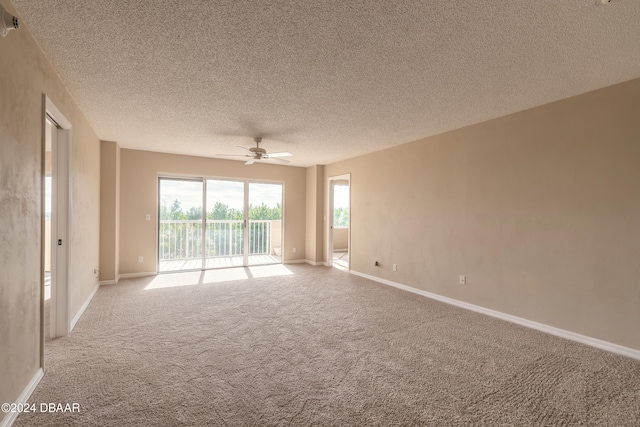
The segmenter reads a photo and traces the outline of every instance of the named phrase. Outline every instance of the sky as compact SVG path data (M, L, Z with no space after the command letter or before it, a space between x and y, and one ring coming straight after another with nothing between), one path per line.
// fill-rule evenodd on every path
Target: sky
M202 207L202 195L203 185L201 181L177 180L162 179L160 192L161 202L165 202L168 207L177 199L180 201L182 209L186 212L192 207ZM242 210L244 202L244 182L235 181L207 180L207 210L211 209L217 200L229 207ZM269 207L273 207L282 202L282 184L250 183L249 188L250 204L257 205L263 203Z
M349 206L349 186L345 185L334 185L334 208L341 208L339 207L348 208Z

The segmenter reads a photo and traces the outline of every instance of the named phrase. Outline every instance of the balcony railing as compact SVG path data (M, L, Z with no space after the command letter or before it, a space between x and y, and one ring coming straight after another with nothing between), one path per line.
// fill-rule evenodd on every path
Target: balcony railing
M159 232L159 257L160 261L184 259L197 259L203 257L203 220L161 220ZM244 220L206 220L206 227L204 231L204 249L206 258L241 256L244 251ZM272 223L281 221L263 220L248 220L249 232L249 255L271 254L275 248L272 242Z

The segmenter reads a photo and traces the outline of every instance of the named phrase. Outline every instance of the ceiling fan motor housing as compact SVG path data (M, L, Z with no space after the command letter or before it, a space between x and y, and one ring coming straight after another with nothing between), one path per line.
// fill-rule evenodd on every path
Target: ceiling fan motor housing
M253 147L249 149L254 155L255 157L259 159L266 155L266 150L262 148L258 147Z
M237 154L223 155L219 156L243 157L247 157L251 159L244 164L250 165L259 160L273 160L284 163L289 163L289 161L279 157L283 157L292 156L292 154L288 152L267 153L267 151L259 146L262 141L262 137L254 137L254 142L256 143L256 147L247 148L239 145L237 147L241 148L251 154L235 155Z
M266 154L266 150L262 148L258 147L251 147L249 150L254 153Z

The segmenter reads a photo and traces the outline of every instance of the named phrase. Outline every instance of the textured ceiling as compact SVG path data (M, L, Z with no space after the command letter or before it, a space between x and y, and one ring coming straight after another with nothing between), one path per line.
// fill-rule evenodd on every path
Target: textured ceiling
M117 141L122 147L212 157L219 153L244 153L236 145L252 146L252 136L263 136L267 151L292 151L291 165L305 166L328 163L393 146L624 81L640 77L640 0L615 0L604 6L598 0L468 1L279 0L259 1L156 0L134 1L11 0L19 14L38 41L101 139Z

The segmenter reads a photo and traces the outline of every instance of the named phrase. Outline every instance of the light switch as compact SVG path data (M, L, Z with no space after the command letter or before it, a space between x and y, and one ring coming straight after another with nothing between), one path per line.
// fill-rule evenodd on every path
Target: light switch
M146 214L146 217L145 217L148 222L151 218L151 215L150 214Z

